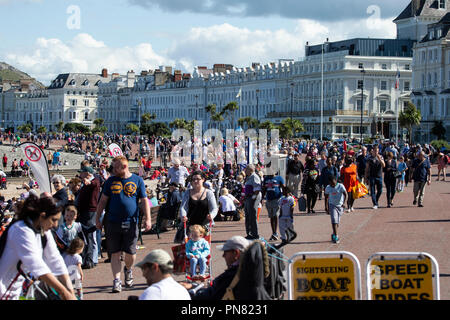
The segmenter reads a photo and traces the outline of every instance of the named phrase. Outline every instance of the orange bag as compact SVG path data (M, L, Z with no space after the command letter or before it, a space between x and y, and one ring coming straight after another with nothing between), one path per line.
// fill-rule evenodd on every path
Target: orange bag
M353 195L353 199L358 199L368 194L368 188L362 183L358 181L357 185L353 188L352 195Z

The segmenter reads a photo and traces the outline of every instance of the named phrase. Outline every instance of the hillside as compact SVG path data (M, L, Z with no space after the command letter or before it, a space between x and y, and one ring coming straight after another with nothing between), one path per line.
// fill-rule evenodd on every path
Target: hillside
M16 82L22 79L31 79L35 85L39 88L44 88L45 86L41 83L30 76L26 73L21 71L6 63L2 62L0 62L0 82L3 81L9 81Z

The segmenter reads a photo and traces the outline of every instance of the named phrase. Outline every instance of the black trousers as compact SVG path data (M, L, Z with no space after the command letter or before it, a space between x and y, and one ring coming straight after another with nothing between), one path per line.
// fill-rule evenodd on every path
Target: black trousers
M387 203L388 205L392 202L396 192L396 180L385 180L386 191L387 199Z
M317 200L318 194L318 193L313 190L311 190L306 192L307 208L308 211L313 210L315 206Z

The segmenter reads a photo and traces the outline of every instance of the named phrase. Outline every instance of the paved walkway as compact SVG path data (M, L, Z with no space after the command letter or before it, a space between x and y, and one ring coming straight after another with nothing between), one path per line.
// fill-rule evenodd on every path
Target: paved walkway
M384 188L379 210L373 210L370 197L355 201L355 212L343 216L339 232L341 239L340 244L330 243L331 228L329 216L325 213L323 201L318 202L315 214L295 214L295 228L299 235L293 243L285 247L285 252L288 257L299 251L350 251L360 260L362 271L363 299L366 299L365 270L368 257L377 252L415 252L422 251L433 255L439 263L440 273L441 299L450 299L450 217L450 182L435 181L434 177L431 186L426 187L424 208L413 207L412 185L409 185L403 193L396 194L393 208L386 208L386 196ZM147 286L139 268L135 270L135 287L129 290L125 289L119 294L111 294L112 278L109 264L100 262L95 269L85 270L84 289L86 300L126 300L129 295L140 295ZM213 274L218 275L226 268L220 251L215 247L235 235L245 235L244 221L238 222L217 222L213 232L212 259ZM170 249L173 245L174 230L161 234L161 239L157 239L156 235L144 235L144 249L138 250L138 262L152 249L161 248L171 253ZM270 223L264 208L259 223L260 235L268 239L270 235ZM177 276L176 280L183 280L184 276ZM434 165L433 174L437 172Z

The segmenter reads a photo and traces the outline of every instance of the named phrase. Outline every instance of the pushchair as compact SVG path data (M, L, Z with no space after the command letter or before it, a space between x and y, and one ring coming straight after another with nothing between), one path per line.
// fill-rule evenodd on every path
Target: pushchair
M208 282L211 286L213 281L212 272L212 265L211 254L207 256L205 275L204 276L194 275L190 274L190 262L186 255L186 244L188 240L186 222L184 222L184 242L176 246L172 247L172 250L174 258L174 274L185 274L186 282ZM212 228L212 220L209 225L208 234L204 238L208 243L211 248Z
M0 189L2 189L6 190L7 188L7 180L6 176L2 176L0 179Z

